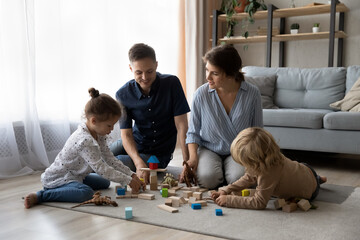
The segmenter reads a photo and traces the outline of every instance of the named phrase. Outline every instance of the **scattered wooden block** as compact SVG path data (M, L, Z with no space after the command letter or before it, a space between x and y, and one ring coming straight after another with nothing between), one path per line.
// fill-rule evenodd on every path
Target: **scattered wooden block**
M200 187L199 192L203 192L201 193L206 192L209 190L205 188L201 188Z
M132 207L126 207L125 210L125 219L131 219L133 216L132 211Z
M183 186L176 186L169 189L174 190L176 191L179 190L183 188Z
M187 202L184 197L180 197L180 199L179 200L181 204L186 204Z
M289 213L292 212L296 211L297 207L297 204L295 203L289 203L282 207L282 211L285 212Z
M301 199L297 204L297 205L300 209L304 211L308 211L311 207L311 205L308 200L304 199Z
M190 187L190 190L193 192L197 192L201 189L199 187L193 186L194 187Z
M202 198L202 192L193 192L192 196L196 198L197 200L201 200Z
M286 202L285 199L277 199L274 201L274 205L275 209L281 209L285 204L286 206Z
M243 189L241 192L243 197L246 197L250 195L250 191L247 189Z
M215 212L216 216L222 216L223 214L222 209L215 209Z
M175 207L179 207L180 205L180 197L179 197L172 196L168 198L172 200L172 206Z
M168 189L168 196L175 196L176 195L176 191L171 189Z
M204 200L198 200L192 203L197 203L202 205L200 206L207 206L207 202Z
M191 191L183 191L183 196L184 198L188 198L192 196L193 192Z
M192 203L191 206L191 208L195 210L200 209L201 209L202 205L199 203Z
M154 194L140 193L139 195L138 193L138 198L147 200L151 200L155 199L155 195Z
M167 198L165 201L165 205L170 206L172 206L172 199Z
M173 213L178 212L178 209L177 209L173 207L168 206L164 204L160 205L157 206L157 207L168 212Z

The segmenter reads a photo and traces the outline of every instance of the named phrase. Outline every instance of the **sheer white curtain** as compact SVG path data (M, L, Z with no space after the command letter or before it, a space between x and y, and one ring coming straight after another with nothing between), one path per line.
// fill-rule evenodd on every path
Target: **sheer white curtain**
M88 87L94 87L113 96L124 83L132 78L128 65L127 51L134 43L141 42L147 43L155 49L159 64L158 71L165 73L178 74L178 57L179 31L178 27L179 1L157 0L135 0L129 1L107 0L0 0L0 154L0 178L17 176L44 169L51 163L81 118L85 104L89 99L87 91Z

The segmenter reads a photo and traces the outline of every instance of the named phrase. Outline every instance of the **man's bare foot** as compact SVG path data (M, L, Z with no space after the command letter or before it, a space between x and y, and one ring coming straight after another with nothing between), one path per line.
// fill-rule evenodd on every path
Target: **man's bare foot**
M323 176L320 176L320 184L322 184L326 182L327 182L327 177Z
M25 198L24 204L25 208L28 208L26 209L30 208L38 203L37 195L34 193L32 193L28 195Z

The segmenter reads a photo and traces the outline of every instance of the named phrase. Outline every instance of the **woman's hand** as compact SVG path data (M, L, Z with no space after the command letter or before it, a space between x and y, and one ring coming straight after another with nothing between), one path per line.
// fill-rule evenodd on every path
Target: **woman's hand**
M198 164L198 159L196 158L192 160L190 158L187 162L187 163L193 172L196 173L197 168ZM184 183L185 181L185 176L186 166L187 165L183 164L183 169L179 177L179 179L180 183Z

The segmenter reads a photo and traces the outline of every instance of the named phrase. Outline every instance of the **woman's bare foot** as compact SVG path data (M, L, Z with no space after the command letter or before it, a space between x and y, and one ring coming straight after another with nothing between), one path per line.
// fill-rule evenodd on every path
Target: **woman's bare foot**
M38 203L37 196L35 193L32 193L28 195L25 198L24 204L25 208L28 208L26 209L30 208Z
M323 176L320 176L320 184L322 184L326 182L327 182L327 177Z

